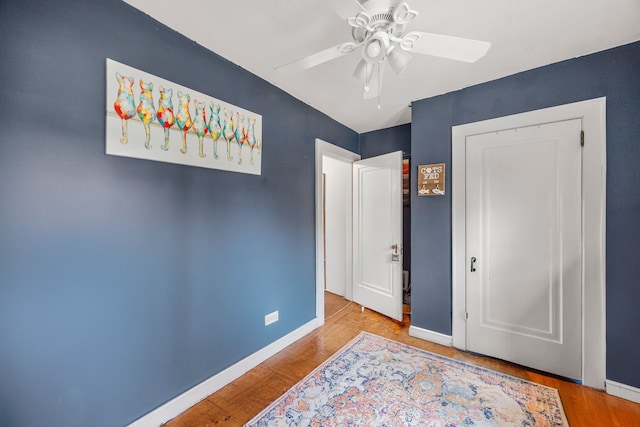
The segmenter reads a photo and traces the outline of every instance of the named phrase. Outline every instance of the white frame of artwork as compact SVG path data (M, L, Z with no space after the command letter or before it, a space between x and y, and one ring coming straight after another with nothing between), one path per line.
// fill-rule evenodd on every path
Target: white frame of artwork
M260 175L262 151L262 116L207 95L107 58L106 63L106 154ZM160 112L160 87L173 107L168 109L167 101L163 102L162 114ZM146 87L146 92L140 85L141 80ZM187 128L183 133L180 123ZM218 115L212 113L219 108ZM214 142L212 134L218 137ZM211 120L217 116L220 120Z

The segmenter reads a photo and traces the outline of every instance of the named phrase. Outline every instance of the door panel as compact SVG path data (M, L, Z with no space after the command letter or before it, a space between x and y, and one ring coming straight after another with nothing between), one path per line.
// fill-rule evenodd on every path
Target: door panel
M355 162L353 172L354 219L353 217L354 243L354 301L366 307L398 320L402 320L402 188L401 152L396 152Z
M567 121L468 137L466 144L466 177L467 259L470 263L466 275L467 309L467 346L469 350L572 378L582 378L581 334L582 274L581 211L581 148L579 142L581 119ZM472 272L471 257L476 259Z

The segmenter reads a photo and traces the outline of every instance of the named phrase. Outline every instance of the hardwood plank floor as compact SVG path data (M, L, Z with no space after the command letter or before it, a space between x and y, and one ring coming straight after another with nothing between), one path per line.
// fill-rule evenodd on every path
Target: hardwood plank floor
M439 354L555 388L559 391L568 420L572 427L640 427L640 405L596 390L495 359L475 355L408 336L410 322L407 314L403 323L397 322L369 310L362 312L359 305L351 303L332 294L325 293L326 320L324 325L288 347L166 424L165 427L190 427L241 426L310 372L362 331L366 331Z
M325 319L327 319L338 313L340 311L348 306L351 302L342 297L327 291L324 292L325 296Z

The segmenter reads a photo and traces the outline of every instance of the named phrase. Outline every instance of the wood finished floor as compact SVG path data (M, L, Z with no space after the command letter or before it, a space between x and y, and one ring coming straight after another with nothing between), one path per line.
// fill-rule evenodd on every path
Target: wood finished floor
M164 426L169 427L188 427L241 426L291 387L362 331L369 332L435 353L558 389L561 397L566 415L571 427L640 427L640 405L593 389L536 372L499 360L470 354L409 336L408 331L410 323L407 314L403 323L397 322L369 310L361 311L360 307L330 293L325 293L325 324L194 406Z

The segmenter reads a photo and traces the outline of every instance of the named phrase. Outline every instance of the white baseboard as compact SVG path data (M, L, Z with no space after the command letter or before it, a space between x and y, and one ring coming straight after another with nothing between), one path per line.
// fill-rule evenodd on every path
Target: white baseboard
M414 326L410 326L409 331L410 336L433 342L442 345L452 347L452 338L451 336L428 330Z
M640 389L627 385L615 382L610 380L605 380L606 388L606 392L611 395L626 399L640 404Z
M128 425L128 427L158 427L177 416L194 405L241 376L278 352L322 325L322 319L316 318L235 364L190 389Z

